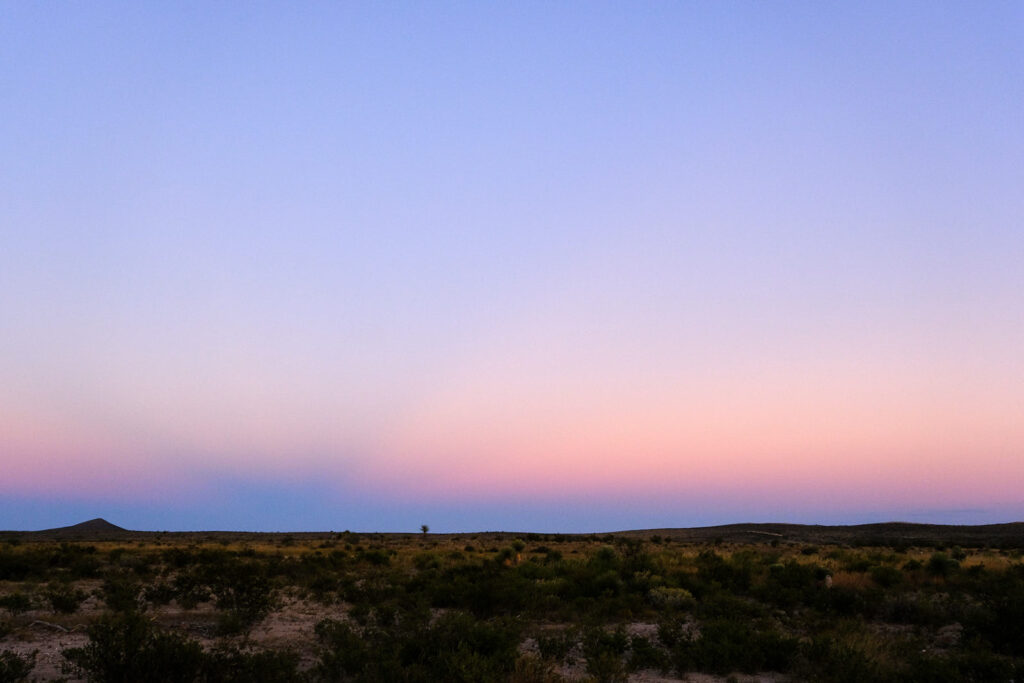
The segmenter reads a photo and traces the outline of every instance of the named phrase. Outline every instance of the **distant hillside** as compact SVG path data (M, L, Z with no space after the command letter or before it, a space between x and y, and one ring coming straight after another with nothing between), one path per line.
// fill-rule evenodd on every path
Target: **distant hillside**
M94 540L98 539L117 538L134 533L113 524L101 518L91 520L70 526L44 530L31 533L48 538L67 539L87 539Z
M747 523L705 527L638 530L619 532L615 535L648 537L654 535L679 541L708 542L719 540L726 542L763 542L775 539L782 542L857 544L862 545L906 545L944 543L966 545L1007 544L1018 546L1024 545L1024 522L968 526L889 522L871 524L840 526L806 525L778 523Z
M567 537L606 536L649 539L654 536L678 542L693 543L762 543L776 541L780 543L898 546L918 546L941 545L1024 547L1024 522L968 526L889 522L883 523L841 526L810 525L779 523L745 523L706 527L627 530L594 534L532 534L528 532L497 531L429 534L436 537L475 538L481 535L491 536L496 540L538 535ZM0 531L4 538L22 538L26 540L133 540L144 541L155 538L184 539L195 541L255 541L335 539L338 535L333 532L250 532L216 531L163 532L127 530L98 517L76 525L40 531ZM419 536L411 533L381 533L365 532L381 538Z

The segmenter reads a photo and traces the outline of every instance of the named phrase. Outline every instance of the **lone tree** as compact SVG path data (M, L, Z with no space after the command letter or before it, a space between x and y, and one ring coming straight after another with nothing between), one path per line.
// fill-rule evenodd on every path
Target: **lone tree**
M425 524L421 525L420 529L423 535L425 536L429 531L429 526Z

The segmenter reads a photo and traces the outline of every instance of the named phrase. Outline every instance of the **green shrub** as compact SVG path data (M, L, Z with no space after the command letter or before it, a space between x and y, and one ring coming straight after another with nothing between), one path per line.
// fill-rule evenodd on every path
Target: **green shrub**
M649 592L648 597L652 605L659 609L680 610L685 609L689 609L695 606L696 602L691 592L683 588L667 587L656 587Z

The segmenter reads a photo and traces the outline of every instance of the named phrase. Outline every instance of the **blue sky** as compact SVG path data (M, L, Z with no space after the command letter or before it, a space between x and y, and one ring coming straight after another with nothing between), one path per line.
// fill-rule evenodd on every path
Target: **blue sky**
M862 521L917 516L922 521L1005 521L1023 516L1024 292L1024 9L1017 3L514 3L411 4L9 3L0 8L0 468L0 527L48 527L105 508L136 528L250 528L469 529L518 525L565 531L740 521Z

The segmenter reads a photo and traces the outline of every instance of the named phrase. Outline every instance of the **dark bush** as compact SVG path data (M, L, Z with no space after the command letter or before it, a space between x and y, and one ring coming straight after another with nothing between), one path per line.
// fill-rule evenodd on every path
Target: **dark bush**
M904 575L899 569L891 566L880 565L873 567L870 571L871 579L879 586L883 588L890 588L899 584L904 580Z
M464 613L451 612L430 623L428 615L403 614L388 628L368 627L359 632L344 622L325 620L316 625L316 633L321 645L320 659L315 669L316 675L328 681L374 681L417 682L447 681L460 682L503 680L514 670L519 639L519 628L511 622L477 620Z
M699 637L685 637L678 642L673 651L674 663L681 674L693 670L718 674L725 674L735 671L754 673L761 671L787 672L792 666L798 649L798 640L780 634L768 627L757 628L747 620L717 619L701 624Z
M212 651L205 656L202 671L203 680L209 683L290 683L305 678L298 672L299 656L289 651L244 651L232 646Z
M817 637L801 646L801 662L796 671L801 680L825 683L862 683L866 681L882 681L886 679L880 666L861 651L830 637Z
M0 598L0 608L6 609L12 616L16 616L25 612L32 608L32 600L30 596L21 592L15 592L1 597Z
M0 549L0 581L22 581L31 576L41 577L45 575L46 569L37 555L24 552L17 552L6 549Z
M666 651L659 647L643 636L635 635L630 638L630 648L628 660L628 669L632 671L647 669L655 669L666 673L671 667L670 660Z
M587 671L597 680L602 682L625 681L627 674L624 657L629 645L629 639L625 631L621 626L611 631L598 626L589 628L584 632L582 640L582 649L586 662Z
M745 592L749 589L753 573L753 569L748 557L735 556L729 560L711 550L704 550L695 558L698 570L697 577L699 582L713 588L720 588L740 592Z
M203 577L197 569L183 569L176 574L172 582L175 598L180 606L186 609L193 609L200 603L209 601L212 597Z
M357 554L357 560L366 563L377 566L383 566L390 563L390 556L384 551L377 549L361 551Z
M216 607L224 612L220 618L220 626L223 633L237 633L253 625L270 611L276 601L276 593L266 575L265 567L255 562L231 560L204 569L204 582L214 598Z
M44 593L44 596L55 613L71 614L77 611L84 600L88 597L86 593L67 584L51 584Z
M0 651L0 683L18 683L29 680L31 673L35 666L37 653L35 652L23 656L9 650Z
M180 683L198 680L203 670L204 654L199 644L177 635L157 632L147 618L137 613L130 612L103 617L87 629L90 640L86 646L62 651L72 671L92 683L133 683L143 681L150 683Z
M157 582L146 587L143 591L143 598L154 605L160 606L169 604L175 597L177 592L173 585L163 582Z
M142 587L138 580L130 575L122 573L111 573L106 576L100 590L100 594L108 607L114 612L123 612L141 610L145 608L142 592Z
M539 653L543 659L559 663L566 662L570 652L577 644L579 637L577 630L571 627L561 630L538 634L536 638Z
M955 559L943 552L935 552L929 559L925 567L926 571L933 576L945 578L949 576L959 569L959 562Z

